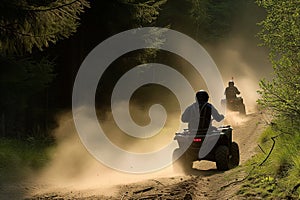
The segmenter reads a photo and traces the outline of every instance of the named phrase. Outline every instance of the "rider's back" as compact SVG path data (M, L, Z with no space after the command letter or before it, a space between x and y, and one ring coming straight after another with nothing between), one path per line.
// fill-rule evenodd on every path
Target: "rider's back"
M225 90L226 99L235 99L237 94L241 94L240 93L236 87L234 86L229 86L231 87L227 87Z

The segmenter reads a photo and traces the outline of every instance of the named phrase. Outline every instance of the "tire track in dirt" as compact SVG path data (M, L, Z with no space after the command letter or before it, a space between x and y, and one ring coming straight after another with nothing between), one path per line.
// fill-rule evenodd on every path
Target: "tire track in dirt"
M233 129L233 140L239 144L240 152L240 166L234 169L221 173L217 173L207 177L204 181L207 183L207 187L204 187L201 191L210 194L208 199L241 199L242 197L237 196L236 193L240 187L240 183L236 184L232 184L222 190L220 189L225 186L235 181L240 180L247 175L242 167L245 162L255 155L257 149L258 139L265 127L265 123L263 120L264 116L260 113L254 113L250 114L243 118L237 118L237 116L234 116L230 119L227 120L228 124L232 124ZM201 198L194 198L197 199L203 199Z

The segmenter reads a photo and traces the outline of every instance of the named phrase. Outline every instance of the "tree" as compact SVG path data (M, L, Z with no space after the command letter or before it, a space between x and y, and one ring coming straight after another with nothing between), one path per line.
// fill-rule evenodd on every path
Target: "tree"
M259 100L259 104L266 108L270 108L276 116L299 125L300 119L300 62L300 51L299 53L300 45L300 22L299 18L300 8L300 1L285 0L281 1L271 0L258 0L256 3L266 9L267 15L265 19L259 24L262 28L259 35L263 42L263 45L267 46L270 50L269 56L273 66L274 72L272 80L262 80L260 83L261 90L258 92L262 95Z
M213 1L209 0L188 0L192 6L189 12L190 16L193 20L192 21L196 28L197 37L201 38L205 41L211 41L222 38L231 30L233 22L239 8L241 8L243 1L233 0L222 1L216 0Z
M159 15L159 11L163 5L168 1L166 0L120 0L121 3L128 5L129 9L130 9L132 14L131 18L132 20L132 24L137 27L145 25L153 25Z
M34 47L36 47L40 50L49 46L49 43L54 43L60 39L68 37L75 32L78 26L79 14L83 12L85 7L89 6L88 0L58 0L54 1L48 0L41 1L37 0L3 0L0 5L0 53L9 54L15 53L18 54L22 54L26 52L31 52Z
M1 94L0 109L1 135L14 137L28 135L39 124L45 127L46 112L45 99L47 98L44 91L54 78L54 62L39 54L37 50L42 50L51 43L55 43L59 40L70 36L75 32L79 24L79 16L89 4L87 0L58 0L54 1L48 0L41 1L37 0L3 0L0 5L0 70L1 74L0 85Z
M46 127L45 123L47 119L45 115L46 110L44 108L42 100L45 98L44 89L50 84L54 77L53 70L54 63L45 58L38 60L34 60L31 58L17 58L13 56L6 57L0 56L0 86L1 96L0 103L1 119L0 117L1 125L1 131L3 136L20 137L23 133L29 134L39 123L39 127ZM38 95L38 98L32 99L34 95Z
M228 0L224 1L216 0L173 0L167 2L162 8L161 14L158 18L159 24L164 25L170 25L174 29L182 32L189 35L195 39L202 42L213 42L217 40L222 39L231 30L234 20L238 13L240 8L244 7L249 0L245 1L233 0Z

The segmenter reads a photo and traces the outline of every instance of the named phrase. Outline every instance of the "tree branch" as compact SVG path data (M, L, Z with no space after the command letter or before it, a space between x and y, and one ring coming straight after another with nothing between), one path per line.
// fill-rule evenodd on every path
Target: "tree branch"
M36 35L25 33L19 32L14 29L13 30L10 28L6 28L8 27L2 26L0 24L0 29L1 29L5 31L11 32L11 33L19 35L25 37L38 37L36 38L51 36L57 35L59 32L53 33L42 35Z
M272 152L275 146L275 138L278 136L274 137L271 137L271 138L273 142L272 146L267 156L266 157L258 166L262 166L268 159Z
M77 2L79 2L82 0L75 0L69 3L63 4L61 5L48 8L41 9L43 8L38 9L34 9L27 7L22 7L21 9L26 11L35 12L45 12L59 9L64 7L69 6Z
M288 102L283 98L277 94L271 91L272 90L267 87L265 86L267 85L263 85L264 87L263 89L265 90L271 95L275 96L279 101L283 103L289 107L290 107L290 109L294 111L299 115L300 115L300 111Z

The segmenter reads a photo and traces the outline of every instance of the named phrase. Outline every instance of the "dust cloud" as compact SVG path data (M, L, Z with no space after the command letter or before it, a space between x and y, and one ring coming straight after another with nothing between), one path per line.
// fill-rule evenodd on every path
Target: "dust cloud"
M38 195L50 192L62 193L70 191L80 191L81 195L91 196L94 193L108 196L115 195L123 185L149 180L154 180L162 178L185 175L183 171L174 173L172 166L167 167L157 172L141 174L131 174L117 171L106 166L94 158L87 150L81 142L74 124L73 117L71 111L60 115L58 119L59 127L53 132L57 142L57 146L50 152L51 160L43 170L33 175L32 179L35 181L36 185L40 185L37 190L33 190L31 195ZM100 121L101 126L106 130L114 134L108 134L110 141L121 148L131 152L150 152L161 148L173 139L176 129L173 127L178 127L179 114L174 114L168 115L168 119L164 128L157 135L147 139L141 139L133 138L121 132L112 121L112 117L111 113L106 113L105 118ZM236 113L231 113L225 122L236 126L246 122L248 118L242 118ZM210 169L215 167L214 163L208 162L199 163L195 162L193 167L204 169ZM142 113L139 110L136 117L141 117Z
M243 98L247 113L251 114L257 112L257 101L259 97L257 91L260 89L259 84L260 80L264 78L269 79L272 75L273 70L270 62L268 59L268 50L259 46L260 41L255 36L256 32L247 32L247 35L241 34L238 30L231 33L226 40L223 40L217 43L201 44L206 50L216 64L223 80L224 90L228 86L228 82L233 79L236 86L242 94L238 95ZM176 59L177 66L180 66L181 70L180 72L185 74L186 78L191 82L195 90L203 89L207 90L208 88L203 78L197 71L193 71L188 63L182 59ZM216 107L220 109L221 99L217 102L213 102ZM219 95L225 98L224 94ZM215 77L208 77L213 79ZM215 95L211 93L210 96ZM184 44L180 44L184 47Z
M265 11L254 3L245 5L240 11L239 9L239 14L235 21L232 29L225 40L221 40L216 43L204 45L206 49L216 63L222 75L225 87L227 86L229 80L233 79L236 85L240 91L245 103L247 113L252 113L257 110L257 106L256 102L259 97L257 92L259 89L259 81L263 78L269 79L271 77L273 69L269 60L268 59L269 50L265 47L259 46L262 42L257 36L260 28L257 24L265 18Z
M252 113L257 111L257 104L256 102L259 97L257 92L259 89L259 82L262 78L266 78L270 77L272 71L272 67L267 59L268 55L266 50L258 46L258 41L253 38L253 40L246 41L240 36L237 35L224 42L213 47L208 47L209 51L216 63L222 75L225 87L229 86L228 85L228 81L234 79L235 85L241 92L240 96L243 97L246 108L246 113Z
M39 187L37 191L33 191L33 193L40 193L40 194L54 191L63 192L64 188L68 191L86 191L97 190L98 194L100 193L104 195L113 195L121 184L122 185L162 177L175 176L171 167L167 167L164 169L157 172L142 174L131 174L117 171L104 165L93 157L82 144L75 127L71 112L66 112L68 113L61 114L58 118L59 127L53 132L57 142L57 146L50 152L51 160L43 170L37 174L34 174L32 179L39 185L43 185L44 187ZM101 120L100 123L104 130L109 130L111 134L107 135L112 142L119 147L132 152L149 152L161 148L173 139L176 130L172 127L178 127L178 116L167 115L172 120L167 120L165 128L162 129L161 132L149 139L137 139L120 132L115 126L111 119L112 118L111 113L105 113L105 120Z

